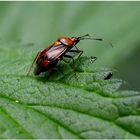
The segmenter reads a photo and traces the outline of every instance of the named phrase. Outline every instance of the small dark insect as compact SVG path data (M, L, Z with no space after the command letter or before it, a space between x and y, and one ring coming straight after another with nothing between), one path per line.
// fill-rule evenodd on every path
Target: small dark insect
M102 41L102 39L98 38L92 38L88 35L90 34L86 34L86 35L78 37L70 37L72 38L65 37L61 37L56 40L52 45L40 52L38 52L27 74L28 75L30 73L31 69L35 62L36 66L34 70L34 75L38 75L42 72L44 72L50 70L50 69L55 67L57 63L61 60L65 60L62 58L68 58L72 60L72 61L74 65L74 60L73 56L72 56L67 53L74 53L78 54L78 57L82 56L83 50L79 50L76 46L77 42L78 44L80 40L88 39L91 40L97 40ZM75 49L71 49L75 47Z
M110 71L108 74L104 79L104 80L108 80L111 79L111 78L113 75L112 71L111 73Z

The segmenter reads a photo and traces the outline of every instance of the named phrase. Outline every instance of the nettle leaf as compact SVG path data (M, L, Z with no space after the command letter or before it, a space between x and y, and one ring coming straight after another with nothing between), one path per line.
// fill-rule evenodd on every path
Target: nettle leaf
M37 52L36 49L38 47L31 43L29 44L22 44L19 42L3 43L1 40L0 45L0 110L0 138L73 138L140 138L140 93L133 91L118 91L118 90L123 82L122 80L114 79L104 80L107 75L111 72L111 69L103 68L97 68L93 69L90 67L94 61L94 58L90 57L83 57L75 60L75 67L76 75L70 65L62 62L58 64L57 69L52 70L49 74L47 73L38 77L33 76L33 74L26 76L29 67Z

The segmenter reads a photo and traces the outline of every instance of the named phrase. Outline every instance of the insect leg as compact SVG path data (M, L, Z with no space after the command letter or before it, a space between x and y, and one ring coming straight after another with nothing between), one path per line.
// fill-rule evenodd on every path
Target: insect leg
M74 58L72 56L68 55L65 54L63 57L70 58L72 61L72 67L75 77L76 75L74 64ZM65 61L65 60L64 59L64 61ZM77 80L77 77L76 78Z
M75 69L74 58L72 58L76 56L73 56L65 54L65 55L62 56L68 58L72 59L72 67L74 71L74 72L76 76ZM78 58L83 54L83 50L79 50L75 45L76 49L77 50L69 50L70 53L74 52L78 54L79 54L78 57ZM63 58L64 62L66 62L65 59L64 60Z
M31 65L28 71L27 75L29 75L30 72L34 64L38 58L38 57L40 54L40 52L38 52Z
M75 46L77 49L78 50L69 50L69 52L74 52L79 53L78 58L83 54L83 50L80 50Z
M74 66L74 60L72 56L68 55L64 54L66 55L63 55L63 57L69 58L73 61L72 62ZM64 59L63 60L66 62Z
M76 46L73 46L77 49L75 50L71 50L68 52L75 52L80 53L78 57L78 58L83 54L83 50L79 50ZM94 62L97 58L98 57L92 57L92 61Z

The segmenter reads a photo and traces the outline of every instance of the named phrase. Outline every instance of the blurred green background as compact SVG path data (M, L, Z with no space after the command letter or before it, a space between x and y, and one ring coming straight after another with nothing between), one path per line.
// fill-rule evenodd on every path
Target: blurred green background
M114 77L120 78L126 81L127 85L122 88L129 89L140 90L140 61L140 56L140 2L75 2L70 2L65 2L0 2L0 38L7 42L17 40L19 40L23 43L30 43L39 44L41 50L49 45L59 37L62 36L80 36L88 33L92 36L103 38L105 40L102 42L85 40L80 42L77 46L84 50L84 55L95 56L99 59L94 63L93 67L108 67L114 69ZM114 47L111 47L108 42L112 43Z

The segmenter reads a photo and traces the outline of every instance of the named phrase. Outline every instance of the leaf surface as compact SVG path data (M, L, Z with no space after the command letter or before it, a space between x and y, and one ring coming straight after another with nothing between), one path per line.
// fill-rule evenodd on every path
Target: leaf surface
M31 43L27 44L23 44L19 42L4 43L1 40L0 45L0 64L1 62L0 71L0 138L140 138L140 93L133 91L120 91L118 90L123 82L122 80L115 79L103 80L111 71L111 69L103 68L91 68L93 61L92 57L82 57L79 59L75 60L75 66L76 76L73 71L73 70L69 65L62 62L57 65L57 70L53 70L50 74L46 74L36 77L31 74L30 76L26 76L27 70L36 53L36 48L37 46Z

